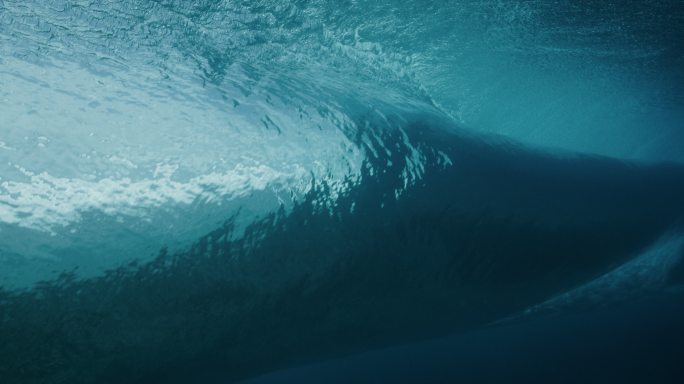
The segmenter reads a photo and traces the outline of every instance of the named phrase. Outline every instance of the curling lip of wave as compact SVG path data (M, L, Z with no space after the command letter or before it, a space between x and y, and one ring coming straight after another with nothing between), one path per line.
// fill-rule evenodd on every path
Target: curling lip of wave
M123 126L134 125L111 135L147 133L140 126L162 132L151 140L140 134L132 152L104 153L104 170L94 161L74 171L104 171L105 177L93 182L16 162L36 172L17 175L29 181L1 180L0 220L41 231L77 222L84 211L146 216L148 210L177 209L201 199L215 203L273 187L308 194L290 213L279 210L249 223L243 237L235 237L231 221L174 253L163 248L155 260L145 260L136 252L117 252L139 258L140 263L87 278L70 273L20 293L0 289L0 303L9 315L1 318L0 336L14 338L0 346L0 358L20 377L29 366L40 380L56 372L84 381L109 374L135 379L147 375L156 380L200 372L186 367L228 368L235 379L293 359L337 353L342 349L401 341L409 329L421 335L434 328L451 331L483 324L586 282L630 258L667 230L681 210L683 185L670 177L684 174L680 168L630 166L618 161L583 157L559 159L549 155L456 137L453 119L447 119L417 80L432 73L435 46L410 35L417 47L383 45L383 37L403 23L401 16L380 6L367 16L353 1L329 8L327 2L234 2L134 1L105 3L104 7L27 7L11 0L0 4L0 53L17 48L10 61L0 58L10 69L1 73L16 89L0 88L16 117L0 148L21 160L39 153L22 139L26 128L46 120L53 133L31 132L44 152L54 155L76 147L92 128L109 133L108 119L116 114L102 104L116 105ZM216 152L233 152L229 165L241 163L240 153L253 152L269 161L211 172L205 170ZM534 14L498 3L476 15L516 21L515 28L534 20ZM329 182L346 178L364 159L363 178L341 194L340 205L317 209L336 198ZM134 167L149 151L151 159L137 171L161 162L161 178L111 177L110 173ZM207 163L198 161L184 182L173 178L174 161L207 151ZM52 115L28 107L49 93L69 96L53 99L73 110ZM499 44L504 46L529 32L507 27ZM188 141L174 141L170 156L157 141L161 136L190 137ZM45 145L43 138L61 137L72 134L70 145ZM318 189L309 187L311 181L338 166ZM458 82L440 75L432 77L449 91ZM103 248L86 243L89 259ZM84 372L74 372L71 362L83 362ZM449 124L430 125L435 114ZM36 86L12 99L27 83ZM70 165L82 160L74 155L63 162ZM435 41L437 45L450 41L448 33ZM405 55L422 44L429 49ZM216 145L216 133L229 131ZM52 359L55 350L68 358ZM241 124L219 124L237 118ZM91 99L83 95L115 96ZM264 340L273 346L265 353Z

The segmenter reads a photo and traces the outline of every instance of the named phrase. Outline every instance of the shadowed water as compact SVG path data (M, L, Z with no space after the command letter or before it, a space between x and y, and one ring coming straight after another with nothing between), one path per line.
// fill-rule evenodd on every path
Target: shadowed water
M589 280L642 253L665 232L676 227L684 211L684 168L673 165L638 166L609 159L580 156L557 158L499 143L495 145L450 134L428 119L407 126L408 137L417 147L430 148L422 179L395 198L394 191L402 189L407 147L402 136L387 132L382 139L390 150L368 160L361 178L331 204L325 183L317 185L288 213L280 211L248 225L241 236L235 236L231 220L194 243L187 251L171 253L164 250L151 262L111 270L101 277L83 280L69 274L26 291L2 291L2 378L7 383L80 382L195 382L217 377L228 381L300 362L338 356L374 347L397 344L480 326L517 312Z
M372 366L350 380L423 382L444 371L443 381L590 381L682 379L674 363L680 354L684 239L684 16L681 1L391 0L194 0L0 0L0 383L203 383L286 378L327 381L342 364ZM396 362L392 350L418 364L432 356L446 363L392 371L382 361ZM434 351L435 342L454 354Z

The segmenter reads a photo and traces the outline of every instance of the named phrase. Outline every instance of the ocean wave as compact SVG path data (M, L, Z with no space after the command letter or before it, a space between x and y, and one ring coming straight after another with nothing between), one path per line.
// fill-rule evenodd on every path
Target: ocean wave
M681 119L681 16L671 2L657 1L625 13L614 2L466 1L379 2L375 1L30 1L0 0L0 290L0 376L8 382L177 382L215 374L228 379L239 379L287 364L477 328L522 312L570 311L586 300L600 304L668 289L667 275L677 264L683 241L678 231L684 212L684 178Z

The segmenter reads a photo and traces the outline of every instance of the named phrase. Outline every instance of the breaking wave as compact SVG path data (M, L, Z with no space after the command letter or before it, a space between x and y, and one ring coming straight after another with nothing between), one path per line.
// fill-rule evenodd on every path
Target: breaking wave
M0 0L0 337L0 375L11 382L157 382L211 378L238 379L307 359L319 359L480 326L516 315L565 310L588 301L600 304L667 289L669 273L681 264L684 175L681 38L684 21L674 2L656 1L624 13L614 2L458 1L379 2L375 1L22 1Z

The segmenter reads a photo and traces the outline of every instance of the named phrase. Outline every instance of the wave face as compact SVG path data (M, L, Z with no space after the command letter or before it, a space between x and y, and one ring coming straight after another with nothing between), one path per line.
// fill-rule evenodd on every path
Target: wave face
M0 341L0 377L7 383L91 383L231 381L296 364L552 312L565 312L660 294L681 283L684 201L683 15L678 2L474 1L141 1L4 1L0 1Z

